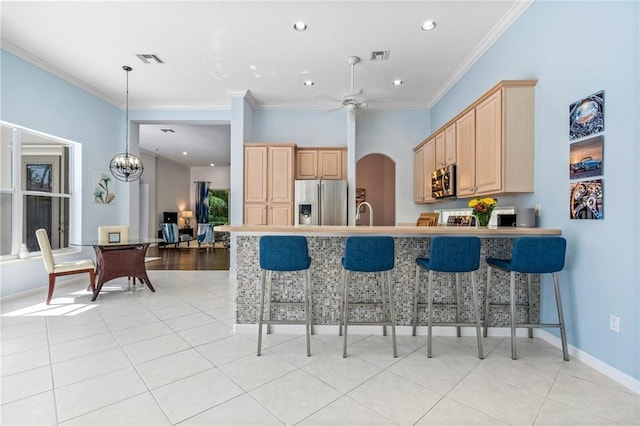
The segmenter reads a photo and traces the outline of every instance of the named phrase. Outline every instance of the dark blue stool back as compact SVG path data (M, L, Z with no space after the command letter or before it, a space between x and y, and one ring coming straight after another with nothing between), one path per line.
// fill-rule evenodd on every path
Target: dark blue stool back
M342 261L343 267L347 270L359 272L380 272L390 270L394 268L394 241L392 237L382 236L384 237L347 237L345 244L345 252Z
M566 248L566 240L562 237L519 237L515 241L513 246L511 264L511 270L522 273L553 273L562 270L564 267Z
M302 236L264 236L260 238L260 268L273 271L296 271L308 269L311 263L311 259L308 255L307 239Z
M427 265L422 265L431 270L441 272L470 272L479 269L481 243L479 238L475 237L434 237L431 242L430 254Z

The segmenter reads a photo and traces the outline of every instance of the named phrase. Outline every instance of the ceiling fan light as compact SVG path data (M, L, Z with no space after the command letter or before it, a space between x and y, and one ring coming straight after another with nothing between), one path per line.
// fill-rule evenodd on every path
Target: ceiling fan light
M424 31L428 31L432 30L436 27L436 23L435 21L427 20L422 24L421 29Z
M306 23L302 21L297 21L293 26L293 27L296 31L301 32L305 31L308 27Z

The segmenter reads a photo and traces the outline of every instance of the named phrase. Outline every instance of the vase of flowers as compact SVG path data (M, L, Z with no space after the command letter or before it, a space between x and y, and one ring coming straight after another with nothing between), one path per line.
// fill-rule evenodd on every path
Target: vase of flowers
M468 207L472 208L472 213L476 220L476 225L479 227L487 227L489 223L492 214L497 202L496 198L487 197L489 198L473 199L468 202Z

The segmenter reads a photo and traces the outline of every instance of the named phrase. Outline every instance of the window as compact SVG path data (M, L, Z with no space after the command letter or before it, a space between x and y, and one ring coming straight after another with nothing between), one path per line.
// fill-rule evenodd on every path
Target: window
M69 244L69 221L72 198L70 189L73 143L6 123L1 121L0 163L0 259L17 255L21 245L25 244L30 252L40 250L35 236L35 230L42 228L46 229L53 249L67 248Z

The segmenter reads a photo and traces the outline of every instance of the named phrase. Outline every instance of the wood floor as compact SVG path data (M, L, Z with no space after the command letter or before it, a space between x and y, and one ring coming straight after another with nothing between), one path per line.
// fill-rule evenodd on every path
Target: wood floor
M229 270L229 249L219 248L199 248L178 248L168 247L160 248L156 246L148 249L146 257L161 257L161 259L150 261L146 263L147 270Z

